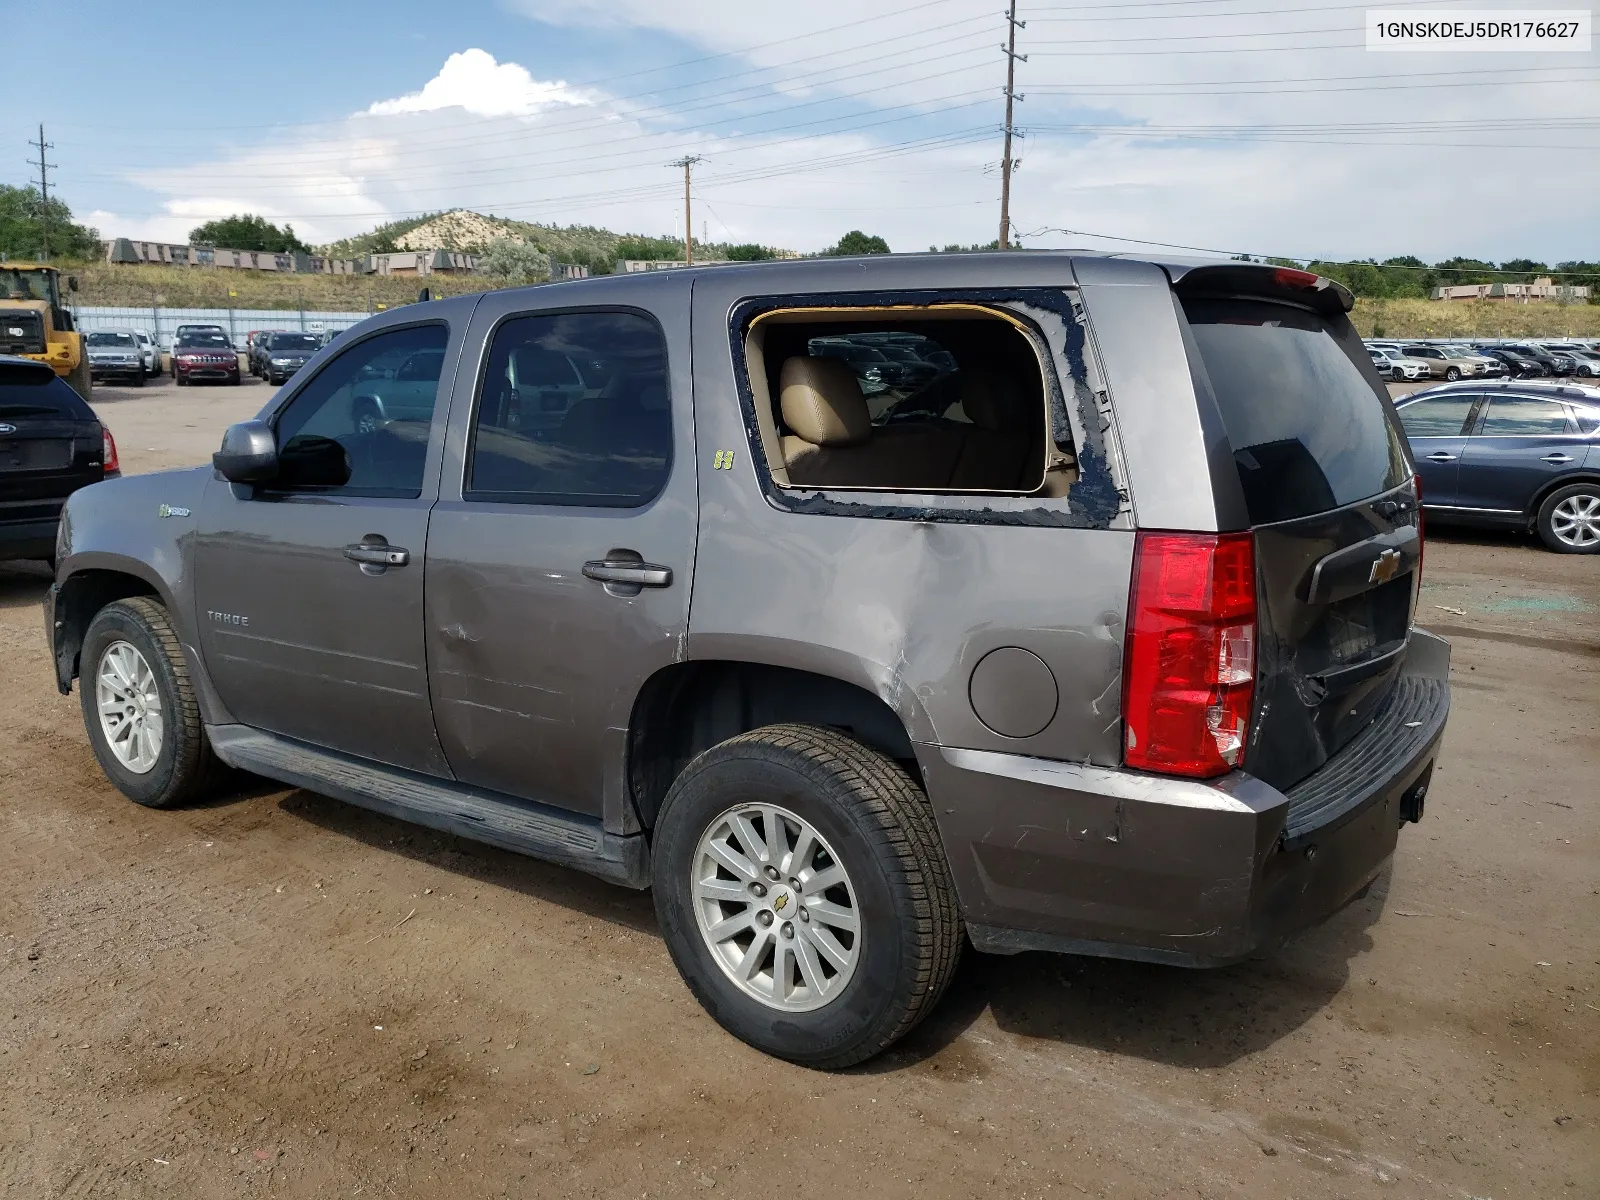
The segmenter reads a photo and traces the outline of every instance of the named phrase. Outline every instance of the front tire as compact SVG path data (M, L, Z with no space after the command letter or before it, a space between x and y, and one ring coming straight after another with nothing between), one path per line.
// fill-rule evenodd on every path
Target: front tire
M1600 484L1585 481L1558 488L1541 504L1536 521L1537 531L1547 547L1559 553L1586 554L1600 553Z
M170 808L202 794L214 778L217 764L205 734L193 686L179 641L165 607L151 597L135 597L107 604L90 622L81 651L80 703L91 746L107 777L130 799L148 808Z
M1451 382L1459 381L1462 376L1460 370L1455 367L1451 367L1446 370L1444 378L1448 381Z
M794 724L764 727L723 742L698 756L672 784L657 823L652 857L657 915L674 962L696 998L728 1032L764 1052L813 1068L838 1069L866 1060L893 1044L931 1011L953 976L963 942L962 922L931 805L899 764L832 729Z

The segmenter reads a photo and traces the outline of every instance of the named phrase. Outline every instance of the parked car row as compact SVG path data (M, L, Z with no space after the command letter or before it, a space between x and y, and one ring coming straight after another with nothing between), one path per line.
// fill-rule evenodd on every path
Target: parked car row
M1463 379L1507 377L1521 379L1550 378L1600 378L1600 343L1563 342L1559 343L1522 342L1514 343L1425 343L1370 339L1366 344L1381 377L1394 382L1429 378L1455 382Z

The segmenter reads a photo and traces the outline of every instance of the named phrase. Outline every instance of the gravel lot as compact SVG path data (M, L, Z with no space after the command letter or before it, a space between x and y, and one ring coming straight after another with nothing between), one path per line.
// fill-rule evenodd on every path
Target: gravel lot
M845 1075L820 1075L763 1058L719 1031L679 982L656 931L649 897L381 818L311 794L257 782L204 806L170 813L141 810L112 791L87 749L76 697L56 695L39 620L44 568L0 563L1 718L12 732L0 745L0 1145L0 1194L20 1196L400 1196L804 1194L818 1196L1555 1197L1600 1195L1600 895L1596 717L1600 710L1600 560L1549 555L1528 538L1430 531L1421 617L1454 641L1454 712L1423 824L1406 830L1392 870L1366 898L1271 959L1211 973L1044 955L969 957L935 1017L887 1057ZM250 379L243 387L102 389L96 399L131 472L205 460L227 422L256 412L271 393Z

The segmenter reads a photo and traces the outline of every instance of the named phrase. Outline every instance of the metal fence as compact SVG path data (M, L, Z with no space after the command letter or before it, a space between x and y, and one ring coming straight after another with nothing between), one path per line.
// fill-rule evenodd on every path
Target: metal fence
M137 307L79 306L73 309L76 326L83 331L133 328L151 333L161 348L170 350L178 326L185 324L215 324L227 331L235 347L242 350L246 335L254 330L322 332L328 330L345 330L372 315L366 312L176 308L160 306Z

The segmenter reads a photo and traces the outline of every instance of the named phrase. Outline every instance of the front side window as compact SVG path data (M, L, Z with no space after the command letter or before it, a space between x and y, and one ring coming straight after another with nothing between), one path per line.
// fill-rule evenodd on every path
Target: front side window
M1460 436L1476 399L1473 395L1452 394L1415 401L1400 408L1398 414L1408 437L1445 436Z
M1483 436L1540 436L1559 435L1568 432L1567 416L1564 408L1558 404L1530 398L1498 397L1493 399L1481 430Z
M328 492L345 495L414 498L421 494L425 459L448 338L446 327L435 324L391 330L359 342L327 363L294 397L275 422L281 474L270 490ZM402 366L422 357L432 365L425 377L399 378Z
M580 312L511 317L493 335L473 421L464 496L469 501L624 508L641 507L655 498L666 484L672 461L672 423L666 343L656 322L631 312Z

